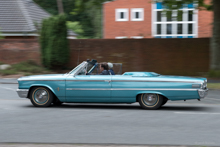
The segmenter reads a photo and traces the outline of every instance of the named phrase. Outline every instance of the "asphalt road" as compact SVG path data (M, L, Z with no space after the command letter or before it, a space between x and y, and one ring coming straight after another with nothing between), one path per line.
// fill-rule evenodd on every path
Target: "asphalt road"
M138 103L132 104L116 104L112 105L102 104L64 104L59 107L39 108L33 107L29 100L20 98L16 95L17 84L0 84L0 143L14 142L21 143L79 143L110 144L155 145L192 145L215 146L220 146L220 91L210 91L208 97L200 102L196 100L176 102L169 102L159 110L145 110L141 109Z

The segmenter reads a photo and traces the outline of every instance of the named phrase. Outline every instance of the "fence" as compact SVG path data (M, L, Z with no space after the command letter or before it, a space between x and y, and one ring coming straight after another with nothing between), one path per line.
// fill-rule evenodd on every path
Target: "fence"
M209 72L209 38L179 39L157 39L154 38L150 39L82 39L70 40L70 45L71 51L70 62L68 63L68 67L75 67L79 63L87 59L96 59L100 62L106 62L121 63L123 64L122 68L123 72L128 71L153 71L162 74L194 75L198 75L198 73L205 72ZM16 63L27 60L32 60L40 64L40 52L39 45L37 40L31 39L2 39L0 42L0 61L11 64Z
M164 74L192 75L197 75L201 72L205 72L209 71L209 38L181 39L157 39L121 39L117 40L113 39L106 39L74 40L70 40L71 54L70 66L76 66L80 62L87 59L96 59L100 62L105 62L122 63L123 72L128 71L152 71Z

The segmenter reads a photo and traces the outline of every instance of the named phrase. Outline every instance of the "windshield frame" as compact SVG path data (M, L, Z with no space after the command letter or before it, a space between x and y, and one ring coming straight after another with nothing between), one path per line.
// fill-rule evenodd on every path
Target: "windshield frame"
M72 70L68 73L67 72L68 76L71 75L75 76L77 72L78 72L84 67L86 67L84 66L88 64L86 63L88 62L84 61L82 63L77 66Z

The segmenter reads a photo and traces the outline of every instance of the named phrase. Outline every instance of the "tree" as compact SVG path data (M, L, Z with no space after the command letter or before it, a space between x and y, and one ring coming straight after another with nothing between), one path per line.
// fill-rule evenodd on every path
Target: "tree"
M80 11L80 13L77 13L71 12L76 9L76 1L74 0L62 0L63 5L63 9L65 14L67 17L67 21L78 22L79 22L82 27L83 31L84 32L80 35L84 38L94 38L95 35L94 30L94 26L92 23L93 17L89 16L89 13L88 13L84 11ZM57 15L59 14L57 5L57 1L55 0L34 0L35 2L48 12L53 15Z
M218 0L213 0L213 8L214 14L213 31L213 36L211 40L211 69L216 70L220 70L220 9L219 11L220 5L220 1Z
M62 0L57 0L58 9L60 14L64 13Z
M80 22L75 22L67 21L67 28L70 29L78 35L77 38L80 39L84 39L84 37L82 35L84 32L82 28L82 24L81 26Z
M66 16L63 13L62 15L54 16L44 20L42 26L41 34L40 37L40 41L42 58L42 62L47 68L54 69L59 69L66 65L68 63L69 59L69 53L70 53L67 36Z
M216 70L220 70L220 8L220 0L212 0L210 4L208 4L207 5L206 0L186 0L182 1L170 0L153 0L153 2L163 2L163 4L167 9L172 10L176 10L181 8L183 4L186 4L197 3L198 5L197 9L213 10L214 14L213 27L213 36L212 36L210 45L211 51L211 60L210 65L211 69Z
M85 13L87 14L91 21L91 23L93 27L94 34L94 38L102 38L102 4L107 1L113 1L111 0L75 0L75 8L71 14L76 15L84 12Z

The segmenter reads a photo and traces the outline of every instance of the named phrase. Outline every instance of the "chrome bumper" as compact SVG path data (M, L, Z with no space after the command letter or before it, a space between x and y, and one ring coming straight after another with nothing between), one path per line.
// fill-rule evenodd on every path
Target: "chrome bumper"
M199 88L198 93L200 97L201 98L205 98L208 94L208 89L200 89Z
M20 98L27 98L29 90L30 89L18 89L16 90Z

